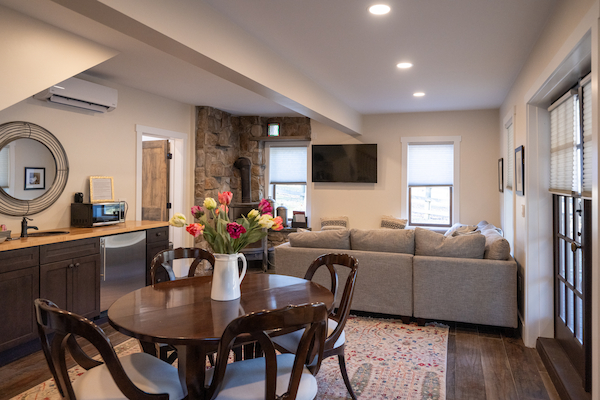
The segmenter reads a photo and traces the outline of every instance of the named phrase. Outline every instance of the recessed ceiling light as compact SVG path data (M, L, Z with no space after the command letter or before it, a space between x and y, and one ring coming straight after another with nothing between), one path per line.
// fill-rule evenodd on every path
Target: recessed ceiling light
M412 63L406 62L402 62L397 64L397 67L401 69L407 69L412 67L413 65Z
M416 92L412 95L415 97L421 97L425 96L425 93L423 92Z
M370 12L375 15L382 15L386 14L390 12L390 7L386 5L382 4L378 4L370 7L369 8L369 12Z

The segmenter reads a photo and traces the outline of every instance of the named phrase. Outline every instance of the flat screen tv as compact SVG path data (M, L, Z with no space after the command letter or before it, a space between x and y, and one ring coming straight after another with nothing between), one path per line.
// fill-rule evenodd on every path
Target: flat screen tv
M377 144L344 144L342 145L312 145L312 182L330 182L377 183Z

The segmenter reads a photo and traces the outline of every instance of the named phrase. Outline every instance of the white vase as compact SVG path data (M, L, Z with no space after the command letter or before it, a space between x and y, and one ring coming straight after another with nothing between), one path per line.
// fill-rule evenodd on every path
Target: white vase
M221 301L235 300L241 297L240 285L246 273L247 267L247 263L245 257L241 252L236 254L214 254L215 258L215 263L213 271L211 294L211 299ZM238 259L242 259L243 267L240 274L238 264Z

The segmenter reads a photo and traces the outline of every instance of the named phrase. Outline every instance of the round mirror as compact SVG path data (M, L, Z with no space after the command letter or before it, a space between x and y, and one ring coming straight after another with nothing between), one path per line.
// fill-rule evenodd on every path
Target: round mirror
M26 122L10 122L0 125L0 179L2 186L0 193L0 213L15 216L21 216L39 213L53 204L63 192L68 178L68 161L64 149L55 136L45 129L35 124Z

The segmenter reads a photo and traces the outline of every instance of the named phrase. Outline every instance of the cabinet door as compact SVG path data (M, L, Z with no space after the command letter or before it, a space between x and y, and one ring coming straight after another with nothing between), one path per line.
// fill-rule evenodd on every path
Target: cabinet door
M100 255L92 255L73 259L71 271L72 277L70 291L71 304L69 310L75 313L88 318L97 317L100 313Z
M0 319L2 328L0 330L0 352L33 339L37 338L36 320L33 302L39 295L39 267L35 266L14 271L0 274L0 293L2 293L2 300L0 303Z
M71 300L68 294L68 288L72 286L72 275L70 271L71 260L67 260L46 264L40 266L40 297L52 301L59 307L70 311Z

